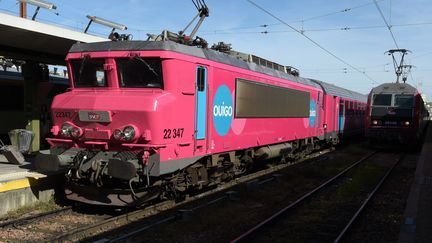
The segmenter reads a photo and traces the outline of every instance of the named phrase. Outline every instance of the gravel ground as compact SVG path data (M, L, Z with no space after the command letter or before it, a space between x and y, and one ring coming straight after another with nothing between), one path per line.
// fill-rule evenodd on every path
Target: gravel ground
M266 227L248 240L252 242L284 242L288 239L292 242L333 242L344 227L348 223L352 216L367 196L373 189L381 178L399 156L394 154L380 153L373 156L347 173L334 184L324 189L316 195L311 197L306 203L300 205L294 209L277 219L272 226Z
M0 228L0 242L24 242L45 241L52 237L59 235L81 226L93 224L93 223L110 216L95 213L91 214L82 214L71 211L67 211L56 215L42 218L34 221L32 220L28 222L20 222L20 224ZM29 213L23 214L28 215ZM39 212L39 210L34 210Z
M413 181L417 162L419 154L412 153L407 155L400 165L396 167L393 173L383 185L379 192L373 200L370 205L363 213L360 218L343 241L346 242L397 242L398 240L400 228L403 222L403 216L410 188Z
M226 242L232 240L241 233L249 229L280 208L285 206L333 175L342 170L351 163L370 153L370 149L363 146L357 142L345 145L335 151L311 160L291 166L277 173L283 175L274 180L258 186L247 186L241 185L229 190L236 190L235 200L225 199L196 210L182 219L177 219L172 222L159 225L145 231L139 236L130 239L126 242ZM416 163L417 154L411 154L395 172L389 183L384 185L384 190L389 192L378 196L373 209L367 210L345 241L350 242L394 242L398 234L406 199L410 186ZM97 215L94 210L78 210L85 214L70 214L60 215L45 221L36 222L30 225L11 228L0 229L0 242L35 241L44 241L49 236L57 235L77 227L90 224L101 219L101 215ZM172 209L157 215L98 236L88 240L89 242L96 239L107 238L113 238L174 214L179 209ZM220 197L224 193L218 193L208 198L204 198L182 206L181 209L191 209L213 199ZM335 211L318 209L306 217L313 222L319 222L323 216ZM36 207L9 216L3 220L19 217L41 212L40 208ZM285 236L278 240L282 242L288 241L292 242L295 239ZM293 228L290 232L301 234ZM322 201L332 201L328 198ZM327 207L335 206L330 203ZM388 236L383 236L384 231ZM51 209L52 205L47 207Z
M49 202L40 202L30 206L23 207L17 210L9 212L7 215L0 217L0 223L3 223L12 220L26 217L39 214L42 213L52 211L58 209L59 209L63 206L57 204L54 200L50 200Z
M279 173L284 175L279 179L265 184L253 189L248 189L244 186L236 188L238 192L238 198L247 198L247 200L223 200L214 204L195 211L189 218L161 225L150 229L142 233L140 236L130 239L128 242L226 242L233 239L241 232L243 232L262 220L276 209L286 205L305 193L307 191L317 186L330 176L336 174L344 168L350 163L362 157L370 151L356 143L355 143L315 159L292 166ZM155 218L147 219L139 224L132 224L124 228L124 232L120 230L113 231L109 234L102 235L93 239L108 237L109 238L132 230L136 227L143 227L143 224L156 220L172 213L169 211L159 215ZM201 202L195 202L186 208L192 208ZM218 197L217 194L212 197Z

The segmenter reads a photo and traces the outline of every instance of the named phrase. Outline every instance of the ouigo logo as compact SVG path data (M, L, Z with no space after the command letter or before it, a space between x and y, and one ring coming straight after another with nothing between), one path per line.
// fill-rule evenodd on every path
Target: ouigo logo
M313 98L310 102L310 115L309 119L310 123L310 127L314 127L315 126L316 112L316 106L315 101Z
M228 132L231 126L233 115L233 101L231 93L229 89L226 85L221 85L217 90L214 98L212 111L213 117L213 123L218 135L225 136Z

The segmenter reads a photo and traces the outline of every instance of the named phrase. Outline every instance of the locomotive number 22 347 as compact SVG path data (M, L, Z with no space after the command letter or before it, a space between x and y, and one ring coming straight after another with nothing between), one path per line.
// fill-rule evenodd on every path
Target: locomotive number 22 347
M184 128L175 128L173 129L164 129L163 133L164 133L163 139L178 138L184 137L183 136Z

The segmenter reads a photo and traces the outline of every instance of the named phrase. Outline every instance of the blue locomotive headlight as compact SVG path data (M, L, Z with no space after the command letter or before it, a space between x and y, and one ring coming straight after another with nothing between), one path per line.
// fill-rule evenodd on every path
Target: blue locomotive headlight
M124 128L123 132L123 136L126 141L132 141L135 137L136 132L134 128L132 126L128 126Z
M64 136L69 137L71 136L71 134L73 127L71 124L67 123L63 123L61 127L60 133Z

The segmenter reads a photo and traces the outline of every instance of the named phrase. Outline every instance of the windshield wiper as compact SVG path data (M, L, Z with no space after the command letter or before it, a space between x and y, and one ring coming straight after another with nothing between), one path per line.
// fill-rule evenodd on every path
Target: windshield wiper
M143 59L139 56L137 55L136 54L133 58L138 60L144 63L151 72L157 77L159 77L159 76L155 70Z
M84 56L81 62L79 71L78 78L77 82L80 82L81 80L81 76L86 62L89 58L91 56L87 55L84 55Z

